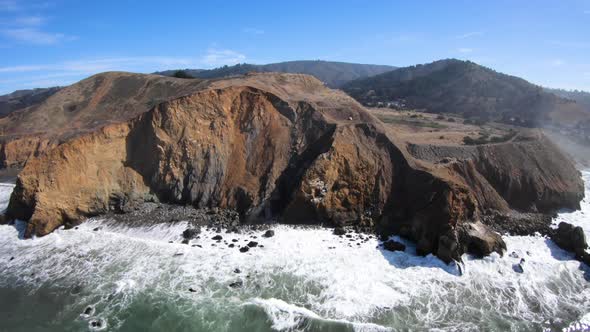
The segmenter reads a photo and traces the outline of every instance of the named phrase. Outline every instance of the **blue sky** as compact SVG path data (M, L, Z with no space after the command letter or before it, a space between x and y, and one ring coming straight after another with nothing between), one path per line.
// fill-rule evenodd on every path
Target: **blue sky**
M51 0L47 1L0 0L0 94L18 89L70 84L95 73L111 70L146 72L175 68L208 68L237 63L266 63L290 60L313 59L405 66L445 58L469 59L502 72L519 76L538 84L553 87L590 90L590 0L466 1L261 1L87 1Z

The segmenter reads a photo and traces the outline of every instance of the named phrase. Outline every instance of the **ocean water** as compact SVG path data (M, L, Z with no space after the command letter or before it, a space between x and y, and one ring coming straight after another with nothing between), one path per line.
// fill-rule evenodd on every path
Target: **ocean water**
M411 242L405 252L386 252L376 248L378 242L374 237L363 243L334 236L328 229L295 227L276 225L273 238L262 238L259 233L238 235L222 233L223 241L218 243L210 239L217 233L206 231L189 245L179 243L186 223L128 228L103 220L90 220L75 230L59 230L47 236L30 240L19 240L17 226L0 226L0 331L380 331L580 331L590 324L590 270L547 239L539 236L505 236L509 254L514 251L519 258L495 255L479 260L465 256L464 274L460 275L457 266L445 264L433 256L418 257ZM582 211L561 213L555 222L566 221L583 226L590 237L590 193L587 189ZM252 239L265 246L243 253L222 243L236 239L242 245ZM0 185L0 208L6 205L12 186ZM516 273L513 267L525 257L524 273ZM590 187L590 172L583 172L585 182Z

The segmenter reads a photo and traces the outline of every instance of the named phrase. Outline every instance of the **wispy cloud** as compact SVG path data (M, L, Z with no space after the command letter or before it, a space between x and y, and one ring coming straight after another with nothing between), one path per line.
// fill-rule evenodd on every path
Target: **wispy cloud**
M460 53L466 54L468 53L472 53L473 51L473 49L471 48L459 48L457 51Z
M9 12L15 12L31 10L40 10L48 8L54 5L50 2L42 2L28 1L6 0L0 0L0 11Z
M554 67L559 67L565 65L566 62L564 60L560 59L555 59L550 61L550 65Z
M17 11L21 9L21 8L17 2L16 1L6 0L0 0L0 11Z
M464 39L476 37L481 36L485 33L482 31L472 31L474 32L470 32L455 36L454 38L457 39Z
M246 56L236 51L225 49L219 49L209 48L203 55L190 57L184 56L139 56L87 58L54 63L28 64L21 64L0 67L0 94L16 90L20 88L41 87L60 85L65 86L94 74L107 71L124 71L148 73L162 70L178 68L208 68L239 63L246 61Z
M225 49L221 50L217 49L208 49L206 54L200 60L201 63L207 66L212 66L231 65L240 63L246 61L246 56L242 54L232 50Z
M195 61L187 57L148 56L142 56L138 57L111 57L70 61L53 64L24 65L0 67L0 73L48 72L60 72L51 74L53 78L70 74L79 74L94 73L103 71L124 70L131 70L143 67L157 67L161 68L179 66L187 66L196 65Z
M44 9L50 5L43 3L39 4L29 3L25 6L19 2L13 1L8 1L0 0L0 8L4 8L4 11L18 11L19 16L14 17L13 19L5 20L0 23L3 27L0 30L0 35L10 40L20 43L39 45L51 45L66 41L76 40L77 36L70 36L63 33L47 31L44 27L48 20L47 16L37 15L28 15L29 11Z
M42 16L36 15L32 15L34 16L24 16L18 17L14 19L13 24L21 26L39 26L43 24L47 21L47 18Z
M546 42L551 45L560 47L569 48L574 48L583 49L590 48L590 42L581 41L564 41L554 40L550 40Z
M44 32L36 28L18 28L16 29L5 29L1 31L2 35L3 35L16 41L26 43L38 45L50 45L58 43L64 41L69 41L77 39L77 37L71 36L67 36L61 33Z
M246 60L246 56L233 50L226 50L208 49L206 54L200 57L157 56L110 57L83 59L50 64L33 64L9 66L0 67L0 74L15 73L22 73L43 72L50 73L51 77L63 76L69 73L80 74L119 70L134 70L141 71L146 68L155 70L184 67L221 66L219 65L235 64Z
M249 34L257 35L261 35L265 33L265 31L261 29L249 27L242 29L242 32Z

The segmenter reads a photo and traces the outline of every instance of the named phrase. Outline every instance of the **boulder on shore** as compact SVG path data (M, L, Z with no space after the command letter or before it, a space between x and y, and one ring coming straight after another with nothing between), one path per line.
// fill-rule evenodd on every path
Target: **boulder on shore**
M198 235L200 234L201 230L199 227L195 227L191 228L187 228L185 231L183 231L182 235L185 240L189 240L193 239Z
M582 227L573 225L565 222L560 222L557 229L554 232L552 236L552 240L560 247L565 250L575 253L577 258L579 259L584 256L585 251L588 247L586 240L585 234Z

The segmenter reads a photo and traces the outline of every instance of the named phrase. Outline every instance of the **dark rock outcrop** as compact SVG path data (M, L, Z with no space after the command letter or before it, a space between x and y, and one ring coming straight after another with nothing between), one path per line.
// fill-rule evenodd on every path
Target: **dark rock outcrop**
M192 228L188 228L184 231L183 231L182 235L185 240L190 240L195 238L200 234L201 230L200 228L196 227Z
M269 238L274 236L275 234L274 230L267 230L262 236L262 237Z
M404 251L406 247L405 245L399 242L393 240L389 240L383 243L383 248L389 251Z
M553 232L552 240L560 247L565 250L575 253L576 257L581 258L585 253L585 251L588 247L583 229L579 226L575 226L565 222L560 222L557 229Z

